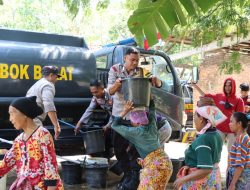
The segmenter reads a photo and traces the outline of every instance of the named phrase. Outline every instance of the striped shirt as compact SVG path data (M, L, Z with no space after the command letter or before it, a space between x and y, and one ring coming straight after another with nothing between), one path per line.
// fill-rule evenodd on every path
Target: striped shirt
M247 133L243 133L237 138L230 151L229 160L229 165L235 167L250 168L250 138L248 134Z

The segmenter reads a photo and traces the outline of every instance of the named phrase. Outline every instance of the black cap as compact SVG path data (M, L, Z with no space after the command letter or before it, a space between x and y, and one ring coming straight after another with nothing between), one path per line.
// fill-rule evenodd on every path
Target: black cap
M249 84L245 82L241 84L240 85L240 89L243 91L249 91Z
M61 77L61 74L60 76L59 71L57 67L53 66L44 66L42 69L42 74L45 76L47 76L51 73L57 75L59 77Z
M42 108L37 105L36 100L36 96L33 96L29 97L24 97L18 98L12 101L10 105L10 106L14 107L24 114L25 115L30 118L33 119L38 116L42 114L43 112Z

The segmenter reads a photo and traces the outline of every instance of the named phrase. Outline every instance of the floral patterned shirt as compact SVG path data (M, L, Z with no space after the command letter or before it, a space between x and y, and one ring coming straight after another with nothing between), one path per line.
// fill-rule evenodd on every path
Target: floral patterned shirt
M38 127L29 138L25 141L23 138L24 133L21 134L14 140L12 148L7 152L4 158L0 163L0 176L2 176L10 171L11 169L16 168L17 172L17 179L23 178L27 179L34 189L47 190L47 186L56 186L58 190L62 190L63 186L59 175L58 170L54 145L52 137L48 130L43 127Z

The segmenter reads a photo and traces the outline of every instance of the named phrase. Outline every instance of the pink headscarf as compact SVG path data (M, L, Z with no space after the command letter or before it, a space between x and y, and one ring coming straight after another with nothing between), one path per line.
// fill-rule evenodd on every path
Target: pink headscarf
M202 107L198 107L196 108L196 112L201 116L207 119L208 121L208 122L204 128L199 132L196 133L201 134L205 133L206 130L212 126L213 127L215 127L226 120L228 118L215 106L204 106Z
M130 115L130 119L132 123L143 125L147 125L149 122L146 111L142 110L139 110L135 111L131 111Z

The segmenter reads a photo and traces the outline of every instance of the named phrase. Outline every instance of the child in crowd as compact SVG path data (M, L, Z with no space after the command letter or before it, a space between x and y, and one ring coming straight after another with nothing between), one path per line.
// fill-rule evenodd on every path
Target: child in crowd
M58 172L55 150L53 140L51 135L48 130L41 126L37 126L34 122L33 119L44 112L37 104L36 101L36 95L31 97L18 98L13 101L9 107L10 121L14 126L18 130L23 130L23 132L14 140L13 145L9 151L5 155L4 159L0 163L0 176L3 176L15 167L17 171L17 178L11 186L9 190L31 190L35 189L44 190L63 190L63 185L60 179Z
M241 88L240 95L241 97L244 102L245 109L245 113L249 113L250 111L250 98L248 94L249 92L249 84L247 82L243 82L245 83L240 84L240 90Z
M248 118L245 113L238 112L234 112L230 120L230 124L229 125L231 130L235 133L236 137L236 141L232 146L231 150L229 153L229 166L227 176L227 189L230 190L249 190L250 188L250 138L246 131L248 124L249 119Z
M154 101L151 99L149 109L149 115L148 117L146 111L139 110L137 111L133 111L133 103L129 101L125 104L123 112L121 112L120 117L115 117L112 125L112 129L131 142L136 148L141 157L138 161L142 167L142 170L140 176L140 183L138 189L139 190L153 189L154 190L161 190L165 189L170 178L173 170L171 161L161 147L159 140L159 136L157 127L156 123L155 108ZM130 116L131 126L129 127L120 124L123 117L131 110Z
M198 136L196 138L185 152L185 166L180 169L177 175L177 179L174 183L174 188L184 190L211 190L209 189L217 190L221 190L221 181L220 172L218 164L220 160L223 142L221 137L217 131L216 126L220 123L226 120L225 115L215 106L207 106L197 107L194 116L194 121ZM209 104L213 104L213 102L207 102L199 101L198 106Z

